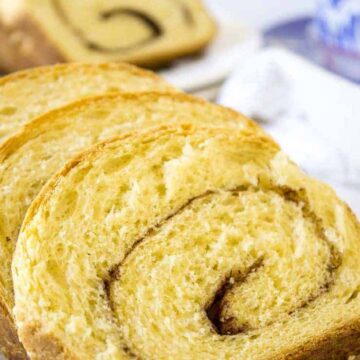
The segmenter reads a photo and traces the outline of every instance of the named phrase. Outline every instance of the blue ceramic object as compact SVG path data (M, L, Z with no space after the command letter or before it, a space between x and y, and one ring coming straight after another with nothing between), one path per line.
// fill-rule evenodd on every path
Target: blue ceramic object
M335 48L340 51L348 52L360 56L360 0L320 0L314 18L314 35L318 37L318 40L326 46Z
M305 17L278 24L264 31L264 38L265 46L282 46L301 55L331 71L348 79L356 83L360 83L360 56L357 49L359 45L357 44L359 34L358 25L354 25L354 18L350 21L356 30L349 31L349 29L341 31L331 27L331 31L323 24L318 15L322 10L317 10L317 17ZM322 0L319 6L323 6L324 1L328 2L331 6L339 6L340 2L353 1L351 0ZM360 5L360 0L356 0Z

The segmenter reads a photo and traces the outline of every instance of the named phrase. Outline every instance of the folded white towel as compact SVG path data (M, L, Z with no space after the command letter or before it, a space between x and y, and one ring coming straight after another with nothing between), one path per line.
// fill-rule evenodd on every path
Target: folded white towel
M310 174L332 184L356 212L360 213L360 87L330 73L285 50L275 49L266 49L252 56L238 68L232 74L221 91L218 100L222 104L232 107L261 122L266 129L281 145L286 152Z

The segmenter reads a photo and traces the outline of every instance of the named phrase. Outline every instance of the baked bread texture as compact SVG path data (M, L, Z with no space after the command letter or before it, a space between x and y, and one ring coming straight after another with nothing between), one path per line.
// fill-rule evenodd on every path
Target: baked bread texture
M13 267L16 304L15 311L20 336L33 359L215 359L249 360L322 359L344 359L360 349L360 270L359 255L360 227L356 218L329 187L305 175L283 154L272 140L253 131L187 125L177 126L168 125L146 132L134 132L98 145L73 159L47 183L28 211L17 244Z
M168 92L177 91L154 73L126 64L86 64L74 63L38 68L21 72L4 77L0 79L0 139L10 135L17 131L24 124L33 118L53 109L85 97L99 95L115 91L138 92L150 90Z
M15 343L16 332L11 313L14 305L11 271L11 261L20 227L27 209L34 198L48 179L69 159L78 152L106 138L134 129L140 129L160 124L189 122L194 123L205 123L216 126L224 125L244 131L263 132L253 122L231 110L205 102L184 94L163 94L150 92L139 94L114 94L84 99L48 113L26 124L20 132L4 141L0 149L0 321L0 328L4 333L0 340L7 354L17 353L21 347Z
M12 35L13 46L18 47L18 57L26 59L34 65L41 65L67 61L88 61L92 62L107 61L123 61L152 66L162 64L178 57L197 52L206 46L215 35L215 24L199 0L111 0L104 2L93 0L84 2L65 0L0 0L0 18L6 31Z

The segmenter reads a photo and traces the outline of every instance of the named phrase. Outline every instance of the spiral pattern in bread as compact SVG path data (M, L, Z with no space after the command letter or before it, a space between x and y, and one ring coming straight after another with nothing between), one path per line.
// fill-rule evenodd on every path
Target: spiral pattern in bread
M69 162L45 187L29 209L20 234L13 269L16 303L15 312L21 338L32 356L37 359L243 359L341 359L359 349L360 319L360 300L358 296L360 280L359 248L360 228L356 219L330 188L304 175L279 149L270 139L254 132L188 126L155 128L149 133L135 133L100 144Z

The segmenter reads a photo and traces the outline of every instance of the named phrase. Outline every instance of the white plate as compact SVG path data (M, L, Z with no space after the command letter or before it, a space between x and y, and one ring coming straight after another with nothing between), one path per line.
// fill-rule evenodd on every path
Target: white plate
M175 61L171 68L160 71L160 75L164 76L169 82L179 88L189 92L197 92L216 85L220 85L235 66L244 58L253 53L261 47L261 37L259 33L241 24L225 11L219 2L215 0L207 2L218 24L218 33L212 44L200 56L187 58Z

